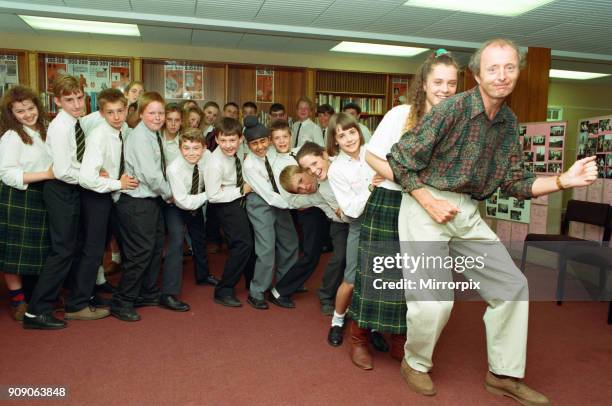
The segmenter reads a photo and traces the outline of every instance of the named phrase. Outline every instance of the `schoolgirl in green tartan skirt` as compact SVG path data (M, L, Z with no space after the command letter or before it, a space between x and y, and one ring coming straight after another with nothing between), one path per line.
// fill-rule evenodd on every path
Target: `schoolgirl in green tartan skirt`
M44 181L53 178L52 161L45 144L45 127L42 106L37 95L29 88L18 86L9 90L0 103L0 269L3 274L8 288L12 310L16 319L21 320L26 309L25 299L22 288L21 275L39 275L50 249L50 240L47 225L47 215L42 196L42 188Z

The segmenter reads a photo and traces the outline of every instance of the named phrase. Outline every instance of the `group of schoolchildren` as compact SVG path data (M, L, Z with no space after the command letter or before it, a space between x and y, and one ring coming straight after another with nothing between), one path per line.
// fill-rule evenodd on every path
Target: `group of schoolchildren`
M276 103L269 108L270 125L258 123L256 104L247 101L241 108L231 101L221 108L214 102L205 103L203 110L193 101L167 104L157 92L144 92L143 83L133 82L124 92L111 88L98 93L99 111L83 116L85 95L74 77L60 75L53 84L54 102L62 109L47 127L39 97L26 87L13 87L2 100L0 154L0 231L7 237L0 242L0 268L4 273L15 318L31 329L62 329L68 320L93 320L112 315L123 321L140 321L139 306L159 306L176 311L188 311L191 306L180 299L185 245L192 251L196 284L214 286L214 302L225 306L240 307L234 288L243 276L248 290L247 303L255 309L267 310L269 303L288 309L296 306L291 296L304 291L304 284L315 271L325 246L333 246L318 292L322 313L332 317L326 341L333 346L342 345L346 313L351 313L350 338L352 362L363 370L373 368L368 343L401 361L404 353L406 303L366 293L364 284L374 275L359 264L363 257L377 254L364 250L364 241L397 241L397 218L401 194L386 159L392 145L438 101L429 95L426 80L440 69L447 69L456 88L457 65L450 55L430 56L417 76L412 102L417 108L404 105L392 109L383 119L371 140L369 131L359 122L360 106L349 102L337 115L329 104L316 107L317 124L311 118L315 107L307 97L297 100L295 121L290 125L284 105ZM225 240L229 251L219 280L210 274L207 256ZM102 263L108 246L111 252L110 269L122 269L118 287L107 283ZM39 276L26 304L22 276ZM66 288L63 321L53 315L61 289ZM391 349L381 334L391 332ZM99 292L113 293L108 301Z

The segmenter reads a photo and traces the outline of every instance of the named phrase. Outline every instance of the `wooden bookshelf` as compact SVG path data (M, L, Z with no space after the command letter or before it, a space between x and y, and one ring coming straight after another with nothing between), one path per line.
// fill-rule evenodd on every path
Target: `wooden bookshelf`
M360 121L373 132L382 119L387 110L388 102L388 74L320 70L316 72L315 97L317 105L330 104L336 112L341 111L344 105L351 102L359 104L362 110Z

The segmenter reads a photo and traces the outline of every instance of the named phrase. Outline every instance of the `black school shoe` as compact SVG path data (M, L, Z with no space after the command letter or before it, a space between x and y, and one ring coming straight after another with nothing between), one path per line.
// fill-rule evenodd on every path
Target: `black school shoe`
M274 295L270 294L269 297L268 301L273 304L280 307L285 308L294 308L296 307L294 302L288 297L283 296L279 296L278 298L274 297Z
M341 345L343 341L343 337L344 333L343 328L342 326L332 326L329 331L328 333L327 340L330 345L336 347Z
M381 352L388 352L389 350L389 346L381 333L377 331L371 331L370 336L370 340L375 350Z
M66 328L67 324L65 321L56 318L50 313L46 313L48 314L43 314L32 317L27 316L29 315L24 315L23 320L23 328L26 329L54 330Z
M232 295L222 296L216 296L215 294L214 298L214 302L221 305L229 307L240 307L243 305L242 304L236 297Z
M246 302L254 308L260 310L267 310L269 307L267 303L264 299L258 299L253 297L249 295Z

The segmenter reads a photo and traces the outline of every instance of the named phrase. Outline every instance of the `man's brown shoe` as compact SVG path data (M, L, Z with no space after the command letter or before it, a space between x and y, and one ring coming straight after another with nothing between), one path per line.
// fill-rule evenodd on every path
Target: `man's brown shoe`
M110 315L109 310L105 309L98 308L90 306L86 306L86 307L76 312L65 312L64 319L69 320L95 320L99 319L104 318Z
M514 399L523 405L528 406L546 406L551 404L547 397L524 384L521 379L510 377L505 377L501 378L488 371L485 380L485 389L489 392L496 395L506 396Z
M402 376L410 388L414 391L420 394L427 396L432 396L437 393L433 383L428 373L415 370L408 365L405 359L401 363L400 371Z

